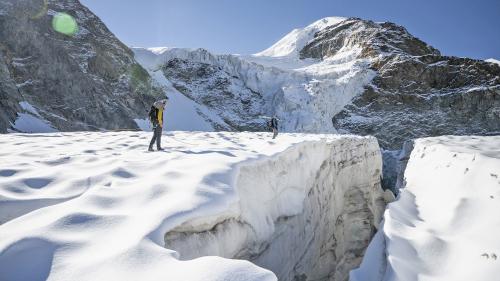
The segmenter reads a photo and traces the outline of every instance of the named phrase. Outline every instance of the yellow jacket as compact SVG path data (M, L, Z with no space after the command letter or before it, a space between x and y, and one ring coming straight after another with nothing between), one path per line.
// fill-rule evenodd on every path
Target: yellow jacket
M160 126L163 127L163 113L164 109L163 108L159 108L158 110L157 119Z

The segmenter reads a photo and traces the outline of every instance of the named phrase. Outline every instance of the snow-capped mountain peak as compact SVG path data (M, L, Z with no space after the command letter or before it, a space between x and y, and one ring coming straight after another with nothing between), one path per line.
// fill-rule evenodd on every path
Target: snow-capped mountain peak
M339 17L326 17L315 22L304 28L295 29L289 33L269 48L265 50L253 55L258 56L279 57L294 56L298 57L300 51L314 36L317 32L327 27L338 24L343 21L347 20L347 18Z
M492 58L488 59L485 60L486 62L495 63L499 65L500 65L500 60L494 59L495 58Z

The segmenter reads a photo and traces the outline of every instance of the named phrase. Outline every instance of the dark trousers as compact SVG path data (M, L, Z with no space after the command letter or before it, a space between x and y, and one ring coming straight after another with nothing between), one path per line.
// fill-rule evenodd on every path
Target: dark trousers
M278 129L276 128L272 128L273 132L273 139L275 139L278 134Z
M162 127L158 125L153 129L153 131L154 133L150 143L150 146L148 147L152 148L155 141L156 141L157 147L157 149L160 149L161 147L161 143Z

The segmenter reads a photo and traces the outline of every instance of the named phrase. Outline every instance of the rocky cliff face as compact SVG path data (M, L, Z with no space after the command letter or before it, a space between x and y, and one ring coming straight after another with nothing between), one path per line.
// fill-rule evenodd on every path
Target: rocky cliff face
M149 75L133 58L133 53L114 36L98 18L76 0L51 1L35 0L5 0L0 2L0 65L1 97L0 132L5 132L10 129L16 130L16 123L23 122L22 117L27 115L40 121L57 130L83 130L137 128L133 119L145 116L150 103L159 92L152 87ZM67 13L75 19L78 26L76 33L68 35L55 31L52 24L53 17L61 12Z
M221 126L215 122L214 127L220 130L228 130L235 129L239 131L261 129L265 128L257 121L259 116L265 114L263 98L261 94L252 90L244 85L242 81L235 76L231 76L220 67L211 64L200 62L195 62L184 59L173 59L168 61L161 69L163 73L173 84L176 89L189 98L200 104L205 105L218 113L228 126Z
M472 134L479 135L500 133L500 67L496 64L472 59L443 56L435 49L408 34L404 28L388 23L377 24L372 22L353 19L333 27L328 28L316 34L315 39L301 51L302 57L327 58L339 50L339 46L344 46L352 44L361 46L363 50L361 55L372 58L370 67L376 71L377 75L363 93L355 98L339 113L333 117L334 127L350 133L375 135L384 148L399 149L406 140L427 136L433 136L450 134L461 135Z

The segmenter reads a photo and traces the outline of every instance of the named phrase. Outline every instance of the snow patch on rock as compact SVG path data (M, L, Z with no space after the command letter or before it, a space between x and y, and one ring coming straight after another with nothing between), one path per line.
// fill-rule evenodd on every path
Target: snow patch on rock
M21 108L30 113L33 115L40 117L40 115L35 107L34 107L29 103L26 101L21 101L23 102L19 102L19 104L21 107Z
M44 133L57 132L57 130L53 128L49 122L39 116L39 115L35 116L31 114L25 113L19 113L17 118L12 126L12 128L20 132L27 133ZM36 109L32 108L33 109L36 113ZM31 108L27 109L31 110Z
M489 59L484 60L487 62L494 63L500 65L500 60L495 59L491 58Z

